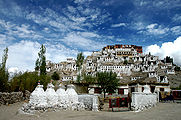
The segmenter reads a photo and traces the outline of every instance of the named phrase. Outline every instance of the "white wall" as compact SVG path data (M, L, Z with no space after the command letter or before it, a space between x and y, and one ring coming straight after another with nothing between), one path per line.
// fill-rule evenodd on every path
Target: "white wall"
M142 111L144 110L152 107L155 106L158 101L157 100L157 94L155 93L152 94L152 93L135 92L132 93L132 98L131 109L135 111Z

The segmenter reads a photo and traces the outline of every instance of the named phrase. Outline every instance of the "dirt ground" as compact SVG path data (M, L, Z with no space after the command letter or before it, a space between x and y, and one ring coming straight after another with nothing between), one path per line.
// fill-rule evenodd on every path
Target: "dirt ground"
M103 111L96 112L88 111L63 111L51 112L37 113L33 115L20 114L19 115L18 110L22 105L24 103L18 103L14 104L7 106L4 105L0 106L0 120L180 120L181 118L181 104L173 103L158 103L158 105L157 106L150 109L146 110L142 112L124 111L119 112Z

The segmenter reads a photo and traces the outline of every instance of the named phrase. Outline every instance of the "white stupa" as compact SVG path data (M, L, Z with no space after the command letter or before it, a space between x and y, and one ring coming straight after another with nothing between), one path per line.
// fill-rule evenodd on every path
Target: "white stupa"
M78 103L79 103L78 100L78 95L75 90L75 86L72 84L68 85L67 84L67 88L66 92L68 95L69 101L71 104Z
M143 93L151 93L150 88L150 86L146 85L144 85L144 88Z
M39 82L38 84L34 91L31 93L30 98L29 104L30 104L35 107L46 107L47 105L46 93L45 93L43 89L43 85L39 85L41 84Z
M58 96L58 103L61 104L68 104L69 100L68 95L65 90L65 86L62 84L60 84L59 87L56 92Z
M51 83L50 82L47 86L47 88L45 92L46 93L47 101L49 107L52 107L58 104L58 96L54 89L54 85Z

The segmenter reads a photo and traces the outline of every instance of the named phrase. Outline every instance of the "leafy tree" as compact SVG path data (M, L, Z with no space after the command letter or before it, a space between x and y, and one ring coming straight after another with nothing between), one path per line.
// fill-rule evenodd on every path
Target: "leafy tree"
M44 89L46 89L47 84L49 83L51 78L48 76L47 75L41 76L38 75L38 72L26 72L22 74L23 73L21 73L17 75L12 79L10 83L11 87L11 91L20 91L25 92L23 91L27 90L31 92L34 90L37 85L37 84L40 79L40 84L44 85Z
M80 70L84 60L84 57L82 51L81 53L78 53L77 57L76 64L78 68L78 70Z
M8 91L8 82L9 74L6 68L6 62L8 58L8 48L7 48L4 50L4 54L2 58L2 63L0 65L0 91Z
M44 45L42 43L42 45L38 54L39 57L36 61L35 65L35 69L36 71L40 71L40 75L46 75L46 56L45 58L46 49Z
M37 59L35 65L35 71L39 71L40 66L39 61L39 59Z
M175 69L175 71L180 71L181 70L179 66L176 66Z
M88 75L84 74L83 77L83 82L89 84L94 84L96 82L96 78L90 75Z
M58 72L54 72L52 76L50 77L54 80L59 80L60 78L59 74L56 73Z
M81 68L82 64L83 66L84 57L82 52L77 54L76 66L78 67L78 71L77 82L80 82L82 79L81 70L80 72Z
M171 56L166 56L166 63L172 63L173 65L173 58L169 57Z
M104 98L105 98L105 94L106 92L113 93L119 85L119 79L117 79L117 74L112 72L98 72L97 75L97 80L98 84L101 88L104 94Z
M128 63L128 61L126 60L124 60L123 64L127 65Z
M79 73L77 76L77 82L80 83L81 79L81 75Z
M47 88L47 84L50 83L51 79L51 77L47 75L41 75L39 76L40 84L42 84L44 87L45 90Z

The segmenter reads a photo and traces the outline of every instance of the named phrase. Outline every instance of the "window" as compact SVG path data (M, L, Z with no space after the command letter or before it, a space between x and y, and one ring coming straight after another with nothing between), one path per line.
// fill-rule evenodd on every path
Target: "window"
M155 90L155 86L151 86L151 91L153 94Z
M119 88L118 90L118 94L124 95L124 89L123 88Z
M144 91L144 87L142 87L142 93Z
M160 88L160 91L164 91L164 88Z
M134 92L135 92L135 87L131 87L131 93Z
M95 88L94 89L94 93L102 94L101 93L101 88L97 88L99 87Z

